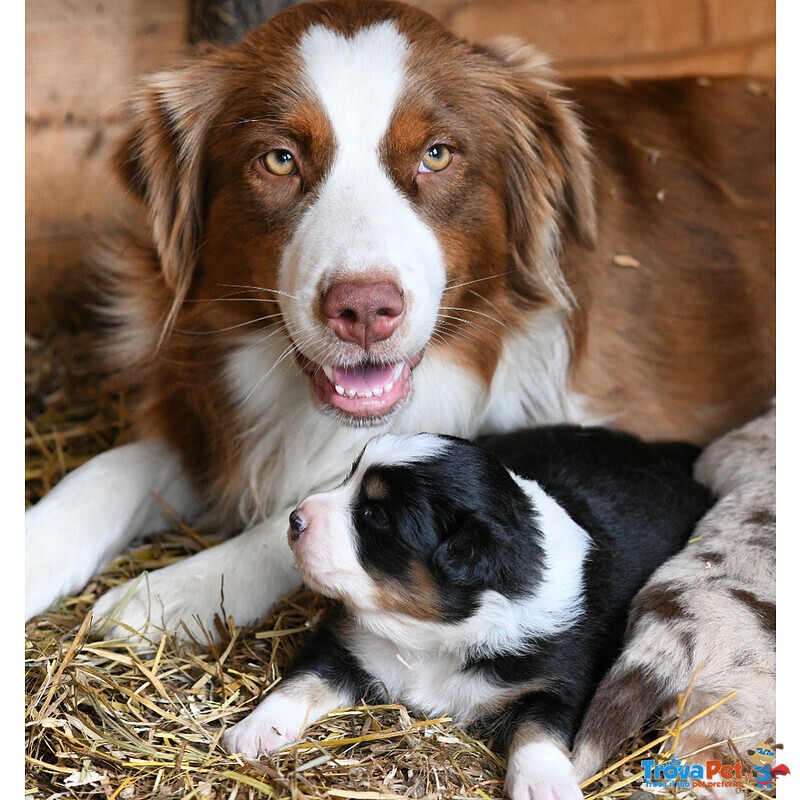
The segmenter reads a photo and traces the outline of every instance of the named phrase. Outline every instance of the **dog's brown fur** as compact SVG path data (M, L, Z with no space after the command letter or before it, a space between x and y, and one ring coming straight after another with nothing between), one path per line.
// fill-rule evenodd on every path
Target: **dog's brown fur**
M384 4L357 5L349 21L392 17L436 64L435 78L461 117L472 120L475 157L468 167L420 194L422 212L437 232L447 254L449 279L454 284L486 279L481 285L448 290L442 304L471 310L480 327L447 322L431 345L490 383L505 336L543 309L572 301L567 323L572 344L571 388L585 397L590 415L649 438L681 438L704 444L762 411L774 392L774 173L774 91L739 79L622 82L591 80L560 89L535 50L509 39L473 51L417 10ZM208 302L229 292L220 285L274 286L280 247L329 162L332 143L325 119L279 94L294 63L290 45L319 10L311 4L280 17L232 50L222 50L151 82L137 102L132 132L122 151L125 177L149 210L153 242L142 241L141 259L127 262L121 292L131 294L144 336L129 372L145 398L139 418L144 434L167 438L182 451L212 498L237 495L236 413L216 377L238 335L255 316L277 313L274 296L264 296L257 314L252 303ZM240 166L253 158L270 123L236 124L264 116L264 108L302 130L314 153L304 177L312 190L299 200L290 188L274 189ZM398 113L391 137L398 169L420 145L414 131L423 116L439 113L423 103L426 79ZM424 58L414 67L422 77L432 72ZM479 82L487 91L463 91Z

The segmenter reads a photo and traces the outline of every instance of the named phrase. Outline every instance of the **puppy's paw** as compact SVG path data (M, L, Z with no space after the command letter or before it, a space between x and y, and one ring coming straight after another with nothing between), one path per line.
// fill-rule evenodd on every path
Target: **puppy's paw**
M576 782L568 781L548 781L544 780L534 783L518 783L513 786L506 785L506 792L512 800L583 800L583 794Z
M221 739L222 746L232 754L237 753L254 760L263 754L269 754L299 739L305 726L308 708L307 704L276 691L265 699L254 711L241 721L226 730Z
M582 800L583 794L574 778L572 765L561 746L551 741L531 741L511 751L505 789L510 800Z

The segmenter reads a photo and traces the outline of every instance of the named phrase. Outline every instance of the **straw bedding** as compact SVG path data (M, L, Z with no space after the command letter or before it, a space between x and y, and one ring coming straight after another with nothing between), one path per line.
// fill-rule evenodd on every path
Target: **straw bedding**
M146 570L158 568L213 544L212 539L178 522L170 529L119 557L78 596L68 598L26 626L26 796L32 798L209 798L219 800L320 797L377 800L384 798L501 798L505 765L488 741L476 740L444 719L417 718L401 705L340 709L312 727L300 744L253 764L225 754L218 744L223 728L244 716L280 677L307 635L325 612L325 601L302 588L283 600L256 629L243 629L226 620L217 621L223 644L194 647L168 635L160 644L135 651L123 641L90 641L87 634L93 602L103 591ZM116 391L114 377L99 370L91 351L91 332L28 340L26 379L26 504L34 503L66 473L95 454L128 440L128 400ZM650 725L632 737L609 772L584 786L586 797L629 798L640 786L642 758L668 758L673 739ZM775 797L754 788L746 791L748 797ZM669 795L694 797L692 790L680 790Z

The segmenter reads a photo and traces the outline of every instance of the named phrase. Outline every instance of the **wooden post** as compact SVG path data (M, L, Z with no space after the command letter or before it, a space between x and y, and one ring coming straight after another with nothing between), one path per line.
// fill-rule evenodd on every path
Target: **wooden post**
M205 41L222 44L229 44L239 41L247 31L259 25L287 7L298 4L301 0L191 0L190 40L195 43Z

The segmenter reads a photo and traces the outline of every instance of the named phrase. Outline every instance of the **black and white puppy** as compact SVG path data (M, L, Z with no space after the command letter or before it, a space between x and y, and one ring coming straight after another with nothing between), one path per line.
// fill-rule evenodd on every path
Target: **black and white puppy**
M708 492L691 478L691 466L699 451L688 445L649 445L631 436L602 429L558 426L484 438L481 445L437 435L379 436L368 442L345 481L333 490L307 497L290 516L289 540L303 578L310 587L338 601L289 674L250 715L227 731L222 741L228 750L254 758L298 739L306 726L334 708L367 702L400 701L423 715L450 715L461 723L476 723L510 754L506 788L512 800L571 800L582 796L572 773L569 750L592 692L620 649L629 603L655 568L680 549L712 500Z

